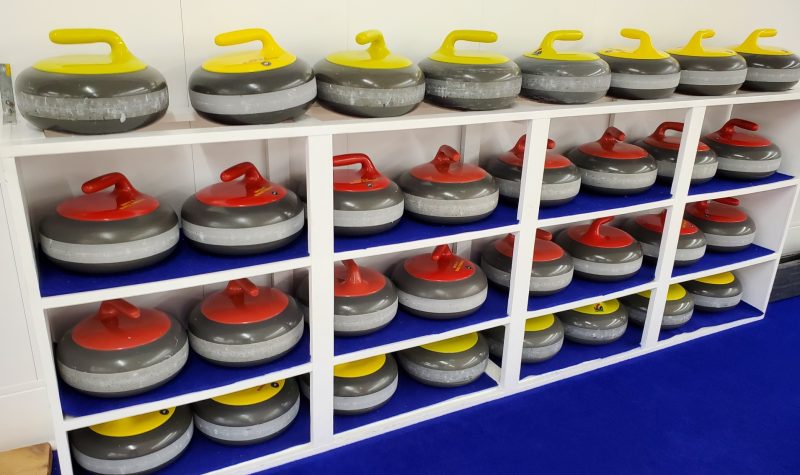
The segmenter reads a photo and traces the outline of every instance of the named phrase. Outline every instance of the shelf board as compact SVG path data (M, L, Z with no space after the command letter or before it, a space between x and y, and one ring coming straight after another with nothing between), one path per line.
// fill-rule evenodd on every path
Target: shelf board
M478 311L465 317L447 320L433 320L414 316L400 309L396 316L388 326L372 334L354 337L335 337L334 342L335 364L399 350L435 341L470 332L477 331L506 323L508 300L508 293L490 286L486 300Z
M397 226L383 233L367 236L336 236L334 242L335 258L339 260L348 259L432 246L444 243L464 241L505 234L518 230L517 207L501 201L495 211L489 216L479 221L471 223L454 225L440 225L422 222L406 216L402 218Z
M176 249L170 257L152 266L129 272L110 274L87 274L68 271L57 266L40 254L38 260L39 285L44 308L53 308L178 289L197 286L239 278L272 273L304 267L309 265L307 236L305 232L298 239L285 247L274 251L251 256L223 256L210 254L194 249L182 235Z
M629 324L622 338L613 343L602 345L585 345L565 340L559 353L549 360L539 363L522 363L521 368L521 379L538 376L576 366L583 363L607 357L639 348L642 335L642 329L633 325Z
M312 106L308 113L298 119L277 124L245 126L222 126L200 119L192 110L169 110L166 118L142 130L119 134L96 136L64 136L46 137L21 118L20 124L0 127L0 140L3 144L0 154L15 157L154 147L299 137L326 134L345 134L390 131L526 120L540 118L573 117L593 115L665 110L740 104L800 100L800 89L770 93L756 92L741 92L724 96L708 97L688 96L677 94L665 99L651 100L631 100L604 98L591 104L571 105L545 104L518 97L512 108L502 110L469 112L444 109L424 103L411 114L399 117L364 119L333 114L318 105Z
M654 286L655 266L645 261L637 274L626 280L615 282L596 282L583 279L576 276L567 288L552 295L528 298L528 312L535 312L539 314L565 310L583 305L590 304L603 299L611 298L641 291Z
M398 387L392 398L382 407L369 413L358 415L334 415L334 432L337 434L434 405L461 396L491 389L497 387L497 383L485 373L477 380L465 386L446 388L429 386L418 382L409 376L401 369L399 374Z
M686 335L691 339L693 338L691 334L696 333L698 337L708 333L713 333L713 327L724 327L720 329L725 329L731 326L736 326L730 324L740 321L746 323L754 318L763 316L764 313L746 302L742 301L735 308L721 312L711 312L695 310L691 319L684 325L675 329L667 330L661 330L659 337L659 341L667 340L678 335Z
M65 418L65 425L69 430L173 406L186 404L251 387L268 382L310 372L310 356L308 332L305 333L299 344L286 355L273 362L253 367L224 367L211 364L190 351L189 358L185 366L175 378L164 385L142 394L118 398L102 398L83 394L68 386L59 379L59 390L61 403Z
M709 251L696 263L689 266L681 267L674 267L671 283L682 282L698 278L709 275L752 265L770 260L777 257L775 252L766 248L754 244L741 251L730 253L724 253Z
M776 173L768 177L756 180L738 180L730 179L718 176L705 183L697 185L691 185L689 189L689 202L760 192L783 187L790 186L796 182L792 176L781 173Z
M189 445L182 455L172 463L158 471L158 475L180 475L206 473L257 459L266 458L285 450L310 443L310 414L308 400L301 396L301 406L298 415L285 432L274 438L257 444L234 446L220 444L211 440L195 429ZM74 474L89 474L76 464L74 468Z
M543 208L539 209L539 226L544 227L591 219L604 216L616 216L622 214L647 210L670 205L672 196L670 186L658 182L646 192L632 195L605 195L582 190L573 201L560 206Z

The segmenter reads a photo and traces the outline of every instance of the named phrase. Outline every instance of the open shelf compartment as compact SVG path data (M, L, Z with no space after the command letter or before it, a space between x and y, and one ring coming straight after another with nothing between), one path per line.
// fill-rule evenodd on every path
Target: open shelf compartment
M306 230L297 239L285 247L270 252L249 256L227 256L210 254L198 250L189 244L186 238L182 236L174 252L166 259L156 264L137 270L127 272L110 274L89 274L73 272L58 267L41 254L37 259L40 291L42 297L46 297L113 288L180 278L234 269L238 269L301 258L309 256Z
M574 216L603 211L608 211L608 215L624 214L624 208L650 203L658 203L672 198L670 186L658 182L646 192L632 195L609 195L594 193L582 190L572 202L559 206L539 209L540 226L549 226L548 221L570 216Z
M536 311L556 307L590 298L602 299L604 296L652 282L655 277L655 266L645 261L637 274L626 280L615 282L598 282L582 279L576 276L567 288L557 293L545 296L529 297L528 304L528 311Z
M383 406L376 410L360 415L334 415L334 433L340 433L397 416L440 403L458 397L496 388L498 383L485 373L477 380L469 384L457 387L447 388L429 386L416 381L400 369L397 390L390 400Z
M396 316L388 326L372 334L354 337L336 337L334 341L334 354L338 356L420 337L427 335L434 335L455 330L506 317L507 311L508 293L490 286L488 290L487 299L477 312L461 318L445 320L436 320L413 316L400 308Z
M412 242L426 239L453 236L459 234L478 231L489 230L511 226L518 224L517 213L517 208L501 200L493 213L484 219L471 223L450 225L427 223L406 216L402 217L397 226L383 233L367 236L335 236L334 241L334 251L338 253Z
M746 302L742 301L735 307L726 311L718 312L708 312L695 309L691 319L684 325L674 329L667 330L661 329L659 336L659 341L666 340L677 335L691 333L706 328L724 325L739 321L762 316L764 313Z
M601 345L586 345L565 340L559 353L549 360L538 363L522 363L520 373L520 379L537 376L571 367L586 362L603 358L633 350L639 347L642 336L642 328L629 323L627 329L621 338L613 343Z
M765 258L776 253L766 248L753 244L743 250L731 253L723 253L708 251L705 254L699 261L691 265L682 267L674 267L672 274L673 278L679 278L686 275L693 274L727 266L743 263L757 259Z
M190 350L187 363L174 379L159 387L138 395L116 398L103 398L83 394L65 384L59 378L59 390L62 408L65 417L73 418L98 414L105 412L158 401L210 389L223 387L238 382L254 378L261 378L270 374L307 364L310 360L309 338L307 330L301 340L289 353L274 361L262 365L250 367L225 367L212 364L204 360Z

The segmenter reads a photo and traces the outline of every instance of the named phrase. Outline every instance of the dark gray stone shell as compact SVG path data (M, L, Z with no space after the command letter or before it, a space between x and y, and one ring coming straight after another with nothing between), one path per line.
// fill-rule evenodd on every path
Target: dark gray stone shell
M434 104L451 108L467 110L494 110L512 107L521 88L521 74L519 66L510 60L499 64L476 65L441 62L426 57L418 64L426 78L426 90L425 99ZM437 85L443 84L446 90L449 82L456 83L485 84L486 88L476 87L475 93L463 94L470 97L458 97L451 95L439 95L430 93L437 89ZM482 90L490 91L495 88L498 83L507 83L508 93L498 97L488 97Z
M350 115L365 117L391 117L405 114L417 107L418 103L389 106L384 105L390 103L392 95L401 94L408 94L409 90L424 84L425 79L421 70L415 65L394 69L374 69L358 68L340 65L331 62L326 59L322 59L314 65L318 87L318 94L317 101L335 111ZM368 101L363 105L352 105L341 102L333 102L326 100L324 92L319 92L328 84L356 91L361 89L368 90L381 96L380 100Z
M216 425L225 427L244 428L266 423L274 420L291 411L300 398L300 391L297 383L293 377L285 380L283 388L271 398L262 402L245 406L236 406L223 404L209 399L192 404L192 410L195 416ZM217 439L205 432L205 436L217 442L232 445L242 445L256 443L276 437L285 431L291 424L265 437L236 442L229 440Z
M784 55L765 55L759 54L739 53L746 60L748 67L748 77L750 74L750 70L793 70L800 69L800 58L796 54ZM764 81L747 78L741 88L756 91L773 92L786 90L790 89L797 84L798 80L774 81Z
M208 71L201 67L197 68L190 76L188 85L190 92L219 96L243 96L290 90L315 80L314 71L307 63L298 58L292 64L279 68L265 71L246 73L219 73ZM247 114L221 114L211 113L196 109L198 114L210 120L224 124L239 125L266 124L279 122L300 116L314 103L313 99L301 105L282 110L271 112Z
M36 127L47 130L54 130L69 133L94 135L126 132L148 125L163 117L168 107L167 83L161 73L151 67L135 72L115 74L65 74L41 71L31 67L19 74L16 81L17 106L21 114ZM88 105L93 100L107 100L112 99L114 110L109 112L107 117L87 119L80 118L81 112L74 109L75 101L85 101ZM47 99L51 104L58 104L58 100L67 100L71 106L65 103L61 110L53 109L46 113L37 109L37 100ZM136 111L143 102L147 104L145 109L153 111L148 113L140 113Z
M89 428L78 429L70 432L69 437L72 448L84 454L97 459L122 462L133 458L146 456L162 449L176 442L192 425L192 413L189 406L178 406L170 418L157 428L139 435L127 437L111 437L102 435Z

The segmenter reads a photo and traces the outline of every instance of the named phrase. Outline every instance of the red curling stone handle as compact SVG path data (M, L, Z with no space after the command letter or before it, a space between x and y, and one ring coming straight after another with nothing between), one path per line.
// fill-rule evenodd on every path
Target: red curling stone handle
M543 229L537 229L536 232L536 238L548 241L552 241L553 237L552 233Z
M448 170L451 164L460 162L461 158L460 153L452 147L448 145L442 145L437 152L431 163L433 163L435 167L441 171L445 171Z
M611 150L616 143L624 141L626 137L624 133L619 129L613 126L607 128L599 140L601 147L606 150Z
M245 293L253 297L259 296L259 289L253 282L246 278L229 281L224 292L230 296L240 295Z
M595 219L590 225L584 234L585 237L592 237L598 239L602 237L601 231L601 226L610 222L614 219L611 215L607 217L604 217Z
M115 299L102 302L96 315L101 321L105 322L115 320L121 317L136 319L141 316L141 312L139 308L132 304L122 299Z
M333 167L340 167L358 164L361 166L360 171L362 179L375 179L380 177L381 175L375 167L374 164L366 154L360 153L350 153L333 156Z
M665 136L667 131L671 130L681 132L684 130L684 124L680 122L669 122L664 122L659 125L652 135L652 137L659 139L663 139Z
M359 267L355 261L356 260L349 259L342 262L345 267L346 271L346 282L353 284L357 284L362 282L362 278Z
M731 137L734 133L736 127L751 131L756 131L759 129L759 125L753 122L746 120L737 118L733 118L726 122L718 132L722 136L727 137Z
M270 184L259 172L253 163L249 162L242 162L231 167L223 171L220 175L220 179L224 182L229 182L234 180L243 176L248 194L251 195L257 190Z
M527 139L526 135L522 135L511 150L512 154L521 159L523 159L526 145L526 141Z
M113 192L122 199L123 202L134 199L139 193L122 173L117 172L113 172L92 179L84 183L81 188L85 194L90 194L95 193L110 187L114 186Z
M444 257L449 257L453 255L449 245L445 244L437 246L432 253L431 257L434 261L438 261Z

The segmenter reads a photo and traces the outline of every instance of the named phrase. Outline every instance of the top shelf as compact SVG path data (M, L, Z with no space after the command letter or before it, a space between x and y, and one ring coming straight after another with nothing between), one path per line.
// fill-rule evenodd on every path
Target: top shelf
M577 105L544 104L519 97L512 108L495 111L470 112L449 110L424 103L411 113L400 117L367 119L349 117L327 110L316 104L298 120L268 125L240 126L224 126L204 120L190 110L172 110L159 122L140 130L122 134L91 136L76 136L60 134L43 133L21 119L20 124L0 126L0 156L13 157L60 154L170 146L327 135L403 130L537 119L677 109L708 106L715 106L800 100L800 88L787 91L771 93L743 92L725 96L703 97L676 94L667 99L638 101L606 98L591 104Z

